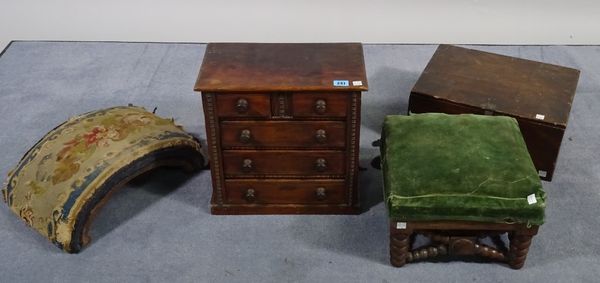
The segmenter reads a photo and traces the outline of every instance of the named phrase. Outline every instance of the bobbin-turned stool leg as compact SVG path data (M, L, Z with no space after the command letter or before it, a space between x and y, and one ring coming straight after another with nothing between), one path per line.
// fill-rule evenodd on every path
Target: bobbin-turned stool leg
M509 266L514 269L518 269L522 268L525 262L533 236L528 234L521 234L517 232L511 234L509 239L510 243L509 259L508 262Z
M403 267L406 263L410 247L409 246L409 242L410 234L402 234L398 233L396 234L390 234L390 261L393 266L398 267Z
M390 262L393 266L398 267L404 266L407 262L407 257L410 252L411 248L411 231L404 229L398 229L397 222L391 220L390 231ZM404 222L402 225L406 225Z

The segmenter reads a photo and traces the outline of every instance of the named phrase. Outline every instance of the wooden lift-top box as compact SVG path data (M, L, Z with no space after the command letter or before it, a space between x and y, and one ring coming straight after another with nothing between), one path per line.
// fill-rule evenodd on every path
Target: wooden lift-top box
M551 181L558 156L561 143L566 127L580 72L575 69L474 50L448 45L440 45L411 91L409 102L409 111L413 113L436 112L455 114L469 113L487 115L504 115L516 118L532 159L541 179Z

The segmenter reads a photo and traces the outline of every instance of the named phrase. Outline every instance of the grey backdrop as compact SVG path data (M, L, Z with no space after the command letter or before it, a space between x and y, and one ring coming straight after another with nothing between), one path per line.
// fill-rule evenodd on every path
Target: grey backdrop
M209 210L211 187L208 170L192 176L171 170L159 170L148 179L134 182L108 202L93 225L91 246L76 255L64 254L14 216L4 204L0 204L0 282L166 281L225 282L322 282L343 281L356 282L471 281L475 282L534 281L564 282L600 280L600 243L597 239L599 230L600 170L600 125L597 112L600 107L600 46L470 46L474 48L581 69L581 76L553 182L543 182L547 195L547 221L533 242L525 267L517 272L503 265L459 262L412 264L398 270L388 264L388 228L381 193L380 171L370 169L361 173L361 198L366 211L359 216L211 216ZM70 116L100 108L131 103L151 109L158 107L157 114L174 118L189 131L205 138L200 96L192 91L205 48L203 44L41 42L14 42L0 58L0 173L6 174L32 145L48 131ZM405 114L409 91L435 50L436 45L364 45L370 90L363 95L361 142L361 165L366 167L378 151L369 145L378 135L384 114Z

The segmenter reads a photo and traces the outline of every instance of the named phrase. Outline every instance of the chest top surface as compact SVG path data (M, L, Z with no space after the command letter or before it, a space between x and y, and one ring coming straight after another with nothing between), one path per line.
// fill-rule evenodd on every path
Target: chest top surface
M366 91L368 87L361 43L211 43L207 45L202 65L194 90L208 92L223 92L284 91Z
M440 45L411 92L435 97L441 99L505 113L528 119L534 119L538 115L544 115L543 122L564 126L567 122L579 76L579 70L554 65L485 52L447 45Z

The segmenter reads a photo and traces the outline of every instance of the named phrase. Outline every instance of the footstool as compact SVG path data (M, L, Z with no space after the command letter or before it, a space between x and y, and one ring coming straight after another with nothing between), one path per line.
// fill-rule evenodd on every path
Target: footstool
M140 107L130 106L118 106L90 112L71 118L50 131L29 150L25 154L15 168L9 173L5 186L0 191L10 210L27 224L58 247L69 253L77 253L91 241L88 231L95 216L110 197L114 193L132 179L158 167L178 167L188 172L203 168L207 160L204 156L199 141L169 119L162 118Z
M516 270L523 266L533 236L537 234L538 228L544 221L545 195L538 175L522 137L516 120L510 117L474 115L470 114L454 115L427 113L407 116L387 116L383 125L381 151L381 163L384 180L384 197L390 220L390 258L392 266L401 267L406 263L427 259L451 259L455 257L495 260L505 262ZM417 234L423 235L430 240L430 244L413 249L412 245ZM505 247L500 237L508 232L509 248ZM481 241L488 236L492 239L492 244Z

